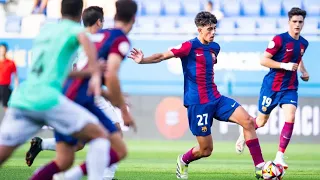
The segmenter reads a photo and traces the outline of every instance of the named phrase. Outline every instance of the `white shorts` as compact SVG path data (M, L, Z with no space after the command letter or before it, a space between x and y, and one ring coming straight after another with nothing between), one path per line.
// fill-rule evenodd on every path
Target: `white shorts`
M33 136L45 125L52 127L59 132L66 135L70 135L83 129L87 124L91 123L98 124L99 122L97 118L87 110L75 103L70 100L64 96L61 96L59 100L59 105L56 106L49 110L43 111L34 111L26 110L15 108L8 108L6 112L0 128L0 145L13 146L19 145L24 143Z
M100 96L101 97L96 97L95 102L99 109L100 109L106 114L108 118L110 118L113 123L120 123L120 125L123 121L121 117L120 119L118 115L116 112L116 108L112 105L110 101L108 101L104 98Z

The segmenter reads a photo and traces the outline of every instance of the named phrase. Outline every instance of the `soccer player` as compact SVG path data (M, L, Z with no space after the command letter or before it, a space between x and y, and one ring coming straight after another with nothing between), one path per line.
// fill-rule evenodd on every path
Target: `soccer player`
M256 177L261 178L261 169L265 163L261 151L259 143L254 127L253 118L234 100L220 94L214 81L214 66L217 62L217 57L220 50L219 43L213 42L215 36L217 20L215 16L209 12L199 12L195 18L195 23L198 29L199 35L195 38L185 42L179 46L163 53L157 53L145 58L141 50L133 49L129 58L140 64L144 64L157 63L175 57L181 58L184 75L184 104L187 108L188 112L189 126L191 131L198 141L198 145L192 148L184 154L177 157L177 164L176 175L178 179L188 179L188 165L192 162L211 155L213 148L213 142L211 134L211 129L213 118L226 122L228 121L240 124L244 129L245 138L256 167Z
M90 146L87 157L89 175L88 179L93 180L102 179L104 170L99 167L108 165L109 144L107 132L100 126L96 117L83 108L71 101L61 94L62 89L62 85L71 69L71 64L74 54L81 43L88 57L88 64L92 75L89 84L89 93L94 92L95 95L99 95L101 90L101 75L96 58L96 51L93 44L89 40L78 22L80 21L83 4L82 0L62 0L61 5L62 21L53 25L49 24L44 26L41 32L35 39L33 45L33 63L31 67L26 80L13 92L9 102L9 107L6 113L0 129L0 164L3 164L16 148L41 129L42 125L49 125L59 132L68 135L72 135L84 141L90 141ZM74 151L67 149L57 149L57 154L56 159L37 171L31 179L34 180L51 180L53 175L58 172L68 169L72 164L74 157Z
M88 31L92 34L97 33L103 26L103 9L96 6L92 6L84 10L82 17L84 25ZM29 150L26 154L26 160L28 165L31 166L33 161L41 150L56 150L56 143L54 138L42 139L38 137L34 137L31 142L31 146ZM118 131L120 128L119 122L120 121L117 115L113 106L103 98L99 96L95 103L113 122L118 127ZM87 108L94 113L100 111L95 109L94 111L91 110L92 108L88 108L88 103L93 107L94 97L92 96L88 97L85 91L80 91L74 99L77 103ZM82 69L87 63L87 58L81 49L79 52L78 59L76 64L77 68L75 69ZM116 164L113 164L110 168L105 170L104 178L113 178L116 170ZM124 144L115 146L124 147L121 149L117 149L118 159L123 158L126 154L125 148ZM116 139L121 136L112 133L111 138L114 142L111 141L113 147L115 143L122 143L122 140ZM65 88L65 92L71 99L70 87L70 83L73 82L68 82ZM76 150L79 150L83 148L83 144L82 143L77 146ZM72 138L68 138L69 145L75 145L75 141L71 142L70 139ZM111 129L107 127L112 132L116 133L115 129L112 125ZM100 115L100 112L97 116L101 119L105 119L106 117ZM67 139L59 135L60 141ZM86 86L84 83L82 86ZM82 89L81 87L78 89Z
M103 91L102 95L107 99L109 99L112 104L120 109L122 117L126 125L130 125L132 123L130 115L128 112L123 95L121 91L119 79L118 74L120 67L121 63L124 59L130 49L130 44L128 39L126 36L131 30L135 21L135 17L137 10L137 5L135 1L129 0L118 0L116 3L116 13L114 19L114 29L105 29L101 30L97 33L91 36L91 38L96 44L98 51L98 57L101 59L105 59L107 63L107 70L105 76L105 83L109 91ZM79 166L77 166L64 173L60 173L55 175L55 180L70 179L81 179L81 177L87 174L87 166L85 162ZM116 144L111 137L111 145ZM121 139L117 138L117 141L122 141ZM114 162L111 160L110 165Z
M260 92L260 97L258 102L259 112L257 117L255 120L255 125L256 129L264 126L268 121L271 111L278 105L283 109L285 117L285 123L281 132L279 147L274 162L282 165L285 169L289 167L284 160L284 153L290 141L294 127L295 115L298 102L298 92L297 94L298 85L297 70L300 69L301 74L301 78L304 82L309 80L309 75L303 63L302 58L308 46L308 41L300 35L302 29L304 24L304 20L306 16L306 11L299 8L293 8L288 12L289 22L289 31L275 36L268 46L260 63L264 66L270 68L270 70L264 78ZM244 142L243 133L241 133L236 143L236 151L240 154L244 151Z
M14 75L15 88L16 87L17 87L19 83L19 81L15 63L11 60L8 59L7 56L8 45L5 43L0 43L0 99L4 108L4 110L6 110L8 106L8 102L11 94L11 90L10 86L11 82L11 76Z

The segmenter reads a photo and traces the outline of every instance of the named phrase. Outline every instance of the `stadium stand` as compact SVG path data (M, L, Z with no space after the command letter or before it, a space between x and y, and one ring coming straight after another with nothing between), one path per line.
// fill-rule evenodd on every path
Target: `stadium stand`
M282 31L286 28L287 20L287 11L294 6L300 7L307 10L308 14L303 32L304 35L320 35L320 0L212 0L213 4L223 13L224 17L218 24L218 33L224 35L271 35ZM137 0L139 7L137 21L133 34L192 34L196 33L194 29L193 18L196 13L204 9L208 1L204 0ZM60 8L60 0L49 0L47 12L47 18L31 15L32 0L20 0L13 9L18 9L16 15L11 12L5 12L4 3L9 3L5 0L0 0L0 23L1 27L0 32L15 33L27 33L32 30L25 30L31 25L24 25L27 23L34 23L34 21L41 21L35 25L32 29L39 28L43 21L49 21L51 22L60 17L59 6ZM109 28L112 23L112 13L114 13L110 4L116 0L86 0L86 5L97 5L105 7L105 11L109 13L106 18L105 26Z

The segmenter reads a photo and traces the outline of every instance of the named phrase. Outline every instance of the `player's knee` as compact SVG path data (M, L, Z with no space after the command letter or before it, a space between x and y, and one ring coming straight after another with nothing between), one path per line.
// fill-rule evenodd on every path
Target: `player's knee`
M118 153L119 160L120 159L124 159L127 155L128 154L127 149L126 147L122 148Z
M253 118L250 116L247 117L243 119L245 119L243 124L242 125L243 128L249 130L250 129L254 129L255 127L255 123L254 118Z
M66 156L62 157L57 157L55 160L56 163L60 170L63 171L67 170L73 165L74 157L72 156Z
M206 147L200 150L200 153L202 157L208 157L212 154L213 150L213 146L209 146L207 147Z

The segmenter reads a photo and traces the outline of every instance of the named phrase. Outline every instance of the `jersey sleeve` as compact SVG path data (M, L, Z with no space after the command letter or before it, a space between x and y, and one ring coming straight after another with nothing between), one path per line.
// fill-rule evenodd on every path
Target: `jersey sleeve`
M174 54L175 57L181 58L189 55L192 45L191 42L187 41L183 43L174 48L173 47L170 51Z
M267 52L273 55L274 55L278 52L282 45L282 40L280 36L275 36L269 43L267 48L266 51Z
M119 55L124 59L126 57L130 50L130 43L126 37L125 36L121 36L116 39L115 40L112 44L110 48L109 54L110 53L115 53Z
M11 71L12 73L16 73L17 72L15 63L12 61L11 67Z

